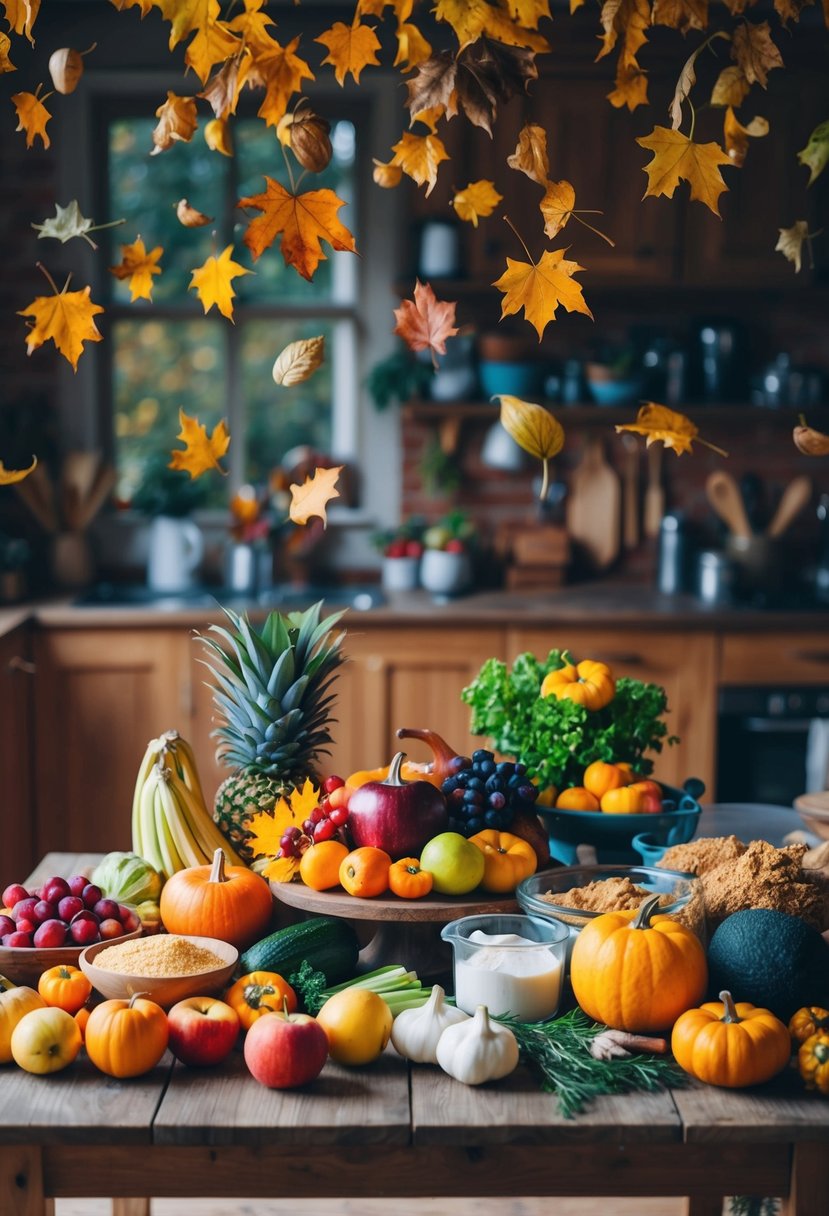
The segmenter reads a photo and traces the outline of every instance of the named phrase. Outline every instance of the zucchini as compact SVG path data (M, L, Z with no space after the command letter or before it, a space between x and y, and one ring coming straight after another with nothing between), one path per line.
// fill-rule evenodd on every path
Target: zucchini
M286 979L300 968L303 961L324 974L328 986L354 975L359 949L359 943L354 929L345 921L325 916L320 916L277 930L248 948L240 957L239 966L242 975L262 970L276 972Z

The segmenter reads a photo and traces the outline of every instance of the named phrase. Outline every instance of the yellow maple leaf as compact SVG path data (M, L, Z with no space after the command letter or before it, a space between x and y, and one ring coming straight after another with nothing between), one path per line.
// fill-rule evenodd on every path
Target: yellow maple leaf
M214 21L199 29L185 51L185 61L196 73L202 83L206 82L214 65L223 63L238 53L242 46L241 40L232 33L227 24L221 21Z
M502 197L495 188L493 182L483 179L468 184L462 191L457 192L451 200L451 204L460 219L470 222L477 228L479 218L490 216Z
M743 72L739 66L733 65L722 69L713 87L710 102L711 106L724 106L728 105L739 107L748 93L751 87Z
M643 197L664 195L670 198L681 179L689 182L691 199L702 202L719 217L718 198L727 188L718 167L732 162L718 143L696 144L681 132L656 125L650 135L637 138L636 143L653 152L653 159L643 168L648 177L648 185Z
M327 526L326 504L333 498L340 496L335 486L343 465L330 468L316 468L312 475L307 475L302 484L291 484L289 488L292 496L289 512L291 521L304 526L312 516L319 516L323 521L323 525Z
M537 51L544 51L550 49L546 39L526 28L523 22L515 22L507 8L497 8L482 0L438 0L433 12L436 19L450 25L455 33L461 49L485 35L505 45L523 47ZM517 8L517 0L513 0L511 7L513 11Z
M620 59L617 69L614 89L606 96L614 107L619 108L626 106L630 112L639 106L647 103L647 95L648 85L647 74L639 66L634 58L624 64Z
M154 112L160 120L152 133L154 147L150 155L156 155L172 147L175 142L180 141L189 142L197 126L196 103L192 97L182 97L168 90L166 101Z
M189 288L195 288L206 314L212 306L216 305L223 316L233 321L233 308L232 301L236 294L232 285L233 278L253 273L232 259L233 245L228 245L218 257L211 256L199 267L193 270Z
M536 29L541 19L551 17L549 0L505 0L506 7L510 17L514 18L521 26L530 29Z
M744 164L748 151L750 138L763 137L769 133L769 121L759 116L754 118L747 126L742 124L737 118L733 109L729 105L724 118L724 143L726 152L734 165L740 167Z
M0 485L6 485L18 483L25 479L34 470L37 465L37 457L33 456L31 465L27 468L20 470L16 470L6 469L2 461L0 461Z
M345 203L329 188L294 195L273 179L266 177L266 192L240 199L237 206L254 208L264 213L250 222L244 236L244 242L256 259L282 233L281 250L286 264L292 265L302 277L310 281L320 261L327 259L320 244L323 239L335 250L357 252L353 236L337 217L337 212Z
M85 341L101 341L102 337L92 318L105 310L91 301L91 290L88 285L83 290L71 292L65 290L48 297L38 297L25 309L19 311L18 315L35 318L27 335L27 351L29 355L47 340L52 340L57 348L71 364L75 371Z
M603 27L602 46L596 58L600 59L610 53L615 46L620 35L624 38L620 59L625 63L634 60L637 52L647 41L646 31L651 24L651 12L649 0L605 0L601 11L600 20Z
M180 408L179 419L181 430L177 437L186 444L185 451L173 450L168 467L187 471L193 481L209 469L215 469L225 476L226 472L219 463L220 458L227 452L230 442L230 437L223 419L218 423L208 438L205 426L198 422L197 417L190 417Z
M171 30L169 40L169 46L171 50L191 32L207 30L218 18L220 11L219 0L155 0L155 4L161 11L163 18L171 22Z
M693 453L692 443L696 441L725 457L728 453L700 437L696 425L686 416L663 405L651 402L647 402L640 407L635 423L616 425L616 433L631 432L646 435L646 447L656 442L662 442L665 448L671 448L678 456L684 452Z
M265 877L278 882L290 882L299 870L301 857L280 857L281 838L287 830L294 827L301 830L302 821L294 811L286 798L282 797L276 801L273 813L259 812L245 821L245 831L251 834L246 837L246 842L252 851L254 859L271 858L267 865L258 871Z
M242 37L247 48L253 52L258 52L279 45L270 33L270 28L276 28L273 20L264 8L265 0L244 0L243 11L237 13L227 23L229 29Z
M519 133L518 142L514 151L507 159L507 163L511 168L523 172L532 180L545 187L549 173L549 167L546 136L544 128L537 124L526 124Z
M265 120L266 126L276 126L286 112L290 96L300 88L303 79L315 80L314 75L307 63L295 53L301 39L297 35L284 48L275 43L276 49L255 56L255 68L257 76L265 86L266 94L256 114Z
M122 258L119 264L108 269L119 280L129 279L131 301L141 298L152 300L153 276L161 274L161 269L158 262L164 250L160 245L147 253L142 239L138 237L134 243L121 245Z
M36 137L40 137L44 148L49 148L51 141L45 129L51 115L37 95L27 92L13 94L11 99L17 112L18 122L16 131L26 131L26 147L31 148Z
M432 52L431 44L427 41L418 28L412 22L403 22L397 27L396 34L398 47L393 66L400 67L401 71L406 72L428 59Z
M24 35L33 46L34 40L32 34L32 29L39 13L41 0L3 0L6 19L11 30L18 35Z
M569 312L579 312L592 318L592 313L583 298L581 285L572 278L573 274L584 269L575 262L563 259L566 249L543 252L538 263L518 261L507 257L505 273L492 285L504 293L501 317L515 314L523 308L525 317L536 329L540 341L547 324L554 319L557 308L561 305Z
M355 19L351 26L339 21L314 40L327 48L328 54L322 63L334 65L336 81L342 86L348 72L359 83L360 72L367 66L380 64L375 52L380 48L379 40L370 26Z
M547 181L545 194L539 205L543 217L545 222L544 227L545 234L552 240L572 216L575 203L575 191L570 182L563 180L559 182Z
M406 131L398 143L392 146L393 156L390 164L399 166L406 175L410 177L419 185L427 184L426 197L430 194L436 183L439 163L449 158L444 145L440 138L433 134L425 135L416 135Z
M15 65L10 61L9 55L11 44L9 37L4 33L0 31L0 74L16 70Z

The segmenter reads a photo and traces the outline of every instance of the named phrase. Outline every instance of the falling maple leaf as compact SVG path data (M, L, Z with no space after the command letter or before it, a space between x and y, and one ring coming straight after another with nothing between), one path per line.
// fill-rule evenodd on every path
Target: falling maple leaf
M579 312L592 318L592 313L583 298L581 285L572 278L573 274L584 269L578 263L564 259L565 249L544 252L537 263L506 259L507 270L494 284L503 294L501 317L515 314L523 308L525 317L536 329L540 342L546 325L554 319L558 307L562 306L569 312Z
M306 477L302 484L291 484L289 488L292 496L289 512L290 519L296 524L305 525L312 516L319 516L323 521L323 525L327 526L326 504L333 498L339 497L339 492L336 488L336 482L343 466L336 466L329 468L319 467Z
M735 166L740 167L744 164L748 151L750 138L764 137L769 131L769 122L764 118L759 116L755 118L746 126L740 123L735 114L733 108L728 106L724 119L724 143L726 152Z
M49 217L41 224L31 224L32 228L38 231L38 239L47 238L55 238L64 243L75 237L83 237L93 249L97 250L98 246L89 236L89 232L121 225L126 222L123 219L102 224L96 224L82 215L77 200L73 200L65 207L55 203L56 213L54 217Z
M510 395L496 396L500 403L500 423L521 448L542 461L543 473L539 497L542 502L546 499L549 486L549 460L562 450L565 437L563 427L547 410L538 405Z
M390 164L398 167L419 185L427 184L426 197L430 194L436 183L439 163L449 159L443 142L435 135L417 135L406 131L397 144L392 145L393 156Z
M146 251L143 241L140 236L131 244L121 245L122 259L118 265L109 267L110 272L119 280L129 279L131 301L138 299L152 300L153 276L161 274L161 267L157 264L163 252L163 248L159 245L149 252Z
M177 437L186 444L185 451L173 450L168 468L188 471L193 481L211 468L226 476L226 471L219 463L220 458L226 454L230 443L230 437L224 420L219 421L208 438L205 426L198 422L198 418L187 416L183 409L179 409L179 419L181 430Z
M414 287L414 300L404 300L399 308L393 311L397 323L393 332L401 337L412 351L430 350L433 364L437 370L436 355L446 353L446 339L456 335L459 331L455 325L456 302L437 301L431 286L427 283L422 285L418 279Z
M41 0L3 0L6 19L11 30L18 35L24 35L30 43L34 46L34 39L32 35L32 30L39 13Z
M703 30L708 26L708 0L654 0L652 19L653 25L661 25L678 30L684 34L692 29Z
M154 0L155 5L159 8L164 19L171 21L171 30L169 40L169 46L171 50L191 33L204 30L216 22L220 11L218 0Z
M807 186L811 186L824 170L829 159L829 120L821 123L813 130L805 147L797 153L798 162L809 167L810 171L810 177Z
M685 452L692 453L694 440L700 443L724 457L729 454L720 448L699 437L698 428L688 417L663 405L648 401L639 408L635 423L616 425L616 433L631 432L644 435L646 439L646 446L650 447L654 442L662 442L665 448L670 448L680 455Z
M432 47L417 27L412 22L402 22L397 26L396 35L398 46L396 56L393 62L393 67L399 67L401 71L406 72L416 67L429 58L432 52Z
M237 55L242 47L242 41L230 29L226 23L215 19L200 27L186 49L184 58L187 65L195 71L201 82L205 84L213 67L217 64L222 63Z
M509 15L517 21L523 28L536 29L541 19L551 17L549 0L506 0L505 6Z
M168 90L167 99L154 113L160 119L152 133L153 147L151 155L156 155L171 148L178 141L189 142L197 126L196 103L192 97L182 97Z
M51 115L37 95L27 92L21 92L12 95L11 99L16 109L18 120L17 131L26 131L26 148L32 148L35 137L40 137L45 150L50 147L51 141L45 129L47 122L51 119Z
M372 27L362 22L355 16L354 22L349 26L342 22L337 22L314 40L327 48L328 54L322 63L334 65L336 81L342 86L349 72L358 84L360 73L367 66L380 64L375 52L381 47Z
M2 461L0 461L0 485L8 485L18 483L25 479L35 468L38 462L36 456L33 456L31 465L27 468L19 470L6 469Z
M654 153L653 158L644 168L648 178L648 185L643 197L664 195L671 198L680 180L689 181L691 199L702 202L719 217L718 198L727 188L719 170L719 165L730 164L730 159L718 143L697 144L680 132L656 125L650 135L637 138L636 143Z
M479 218L490 216L503 197L494 187L494 183L485 179L470 183L462 190L456 193L451 200L451 204L460 219L471 223L477 228Z
M767 87L768 72L774 69L783 67L783 61L779 51L772 39L768 22L754 23L746 21L737 26L732 37L732 55L749 84L759 83L763 88Z
M335 250L357 253L354 238L337 216L337 212L345 203L331 190L326 188L297 195L289 192L276 180L266 177L266 189L264 193L239 199L238 207L253 207L264 214L249 222L243 241L256 259L282 233L281 250L286 264L292 265L303 278L310 281L320 261L327 260L320 243L324 239Z
M274 44L276 48L255 55L254 60L256 78L265 85L265 96L257 112L258 116L264 119L266 126L277 126L286 111L290 98L300 87L304 79L314 80L315 76L306 62L296 54L300 39L298 35L284 47Z
M0 74L17 70L15 66L10 60L9 55L11 44L9 37L4 33L0 31Z
M193 270L189 288L195 288L206 314L212 306L216 305L221 314L232 321L233 317L233 307L232 302L236 294L231 282L234 278L253 273L232 259L233 245L228 245L218 257L211 256L199 267Z
M648 81L646 72L642 69L634 59L627 63L620 61L617 67L614 90L607 94L607 98L614 107L619 108L626 106L630 112L647 103L648 97Z
M471 122L491 134L499 103L507 103L515 94L526 93L529 85L538 75L534 51L521 47L507 46L487 38L480 38L471 45L465 46L458 56L456 63L455 89L447 113L451 118L459 106Z
M539 52L550 49L547 40L513 20L507 8L495 8L484 0L438 0L433 12L437 20L449 24L455 33L461 49L485 35L507 46L525 47Z
M277 385L288 387L304 382L321 366L324 358L324 336L317 336L306 339L298 340L288 344L277 357L272 370L272 377Z
M808 230L808 221L800 220L789 228L779 228L779 237L774 250L781 252L787 260L793 263L796 273L800 273L802 261L802 249L805 241L809 249L811 263L811 239L814 234L810 234Z
M208 216L194 208L190 205L187 199L181 198L175 206L177 217L180 223L186 227L197 227L204 226L212 222L213 217Z
M249 53L239 53L225 62L218 71L214 73L198 96L208 101L217 119L225 119L230 115L235 114L242 89L246 82L253 67L253 59Z
M713 87L710 102L711 106L730 106L739 107L750 90L750 85L741 69L735 64L722 69Z
M423 112L433 111L444 115L449 104L455 85L457 66L455 58L450 51L442 51L432 55L418 65L417 73L407 83L408 98L406 103L414 122Z
M524 173L532 180L545 187L549 174L549 166L545 128L535 124L526 124L520 132L515 150L507 159L507 164L512 168Z
M37 297L26 309L18 311L18 315L34 318L27 335L27 354L31 354L47 340L52 340L57 348L71 364L75 371L85 341L100 341L102 337L95 324L93 317L105 311L91 300L91 290L89 286L79 291L69 292L66 286L63 291L47 297Z
M567 223L573 214L575 203L575 190L570 182L564 180L559 182L547 181L545 194L539 205L541 211L545 221L544 232L552 240Z

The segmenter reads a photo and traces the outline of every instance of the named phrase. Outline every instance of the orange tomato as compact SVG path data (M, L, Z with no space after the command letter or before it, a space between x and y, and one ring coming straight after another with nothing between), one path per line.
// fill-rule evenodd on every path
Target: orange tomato
M645 793L633 785L624 787L608 789L601 798L600 807L603 812L611 814L620 814L643 813L645 801Z
M391 858L385 851L371 846L362 846L349 853L342 859L339 869L339 882L349 894L363 898L370 898L381 894L389 888L389 871L392 863Z
M77 967L70 965L58 965L48 969L41 974L38 983L38 993L48 1006L60 1008L73 1016L85 1004L92 992L92 984L85 974Z
M583 786L599 800L608 790L616 789L628 784L630 778L618 765L599 760L590 764L585 770L583 777Z
M555 803L556 808L569 810L592 811L599 811L599 800L595 795L585 788L576 786L563 790L559 795Z
M416 899L425 896L433 889L433 878L431 873L420 868L420 864L418 858L404 858L397 861L390 866L388 877L389 889L397 896L407 899Z
M348 848L338 840L329 840L313 844L302 853L299 869L300 879L313 890L320 891L331 889L339 884L339 865L349 852Z

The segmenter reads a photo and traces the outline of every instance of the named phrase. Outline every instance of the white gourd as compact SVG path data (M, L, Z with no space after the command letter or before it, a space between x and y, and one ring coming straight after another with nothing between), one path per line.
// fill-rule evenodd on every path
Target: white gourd
M445 1004L445 990L435 983L427 1003L421 1007L401 1011L394 1020L391 1035L392 1043L400 1055L413 1062L434 1064L438 1063L436 1052L438 1042L445 1028L471 1020L463 1010Z
M457 1080L468 1085L476 1085L506 1076L514 1070L519 1061L519 1050L516 1038L510 1029L491 1020L486 1005L478 1005L474 1017L469 1021L448 1027L442 1034L437 1047L437 1062L444 1071Z

